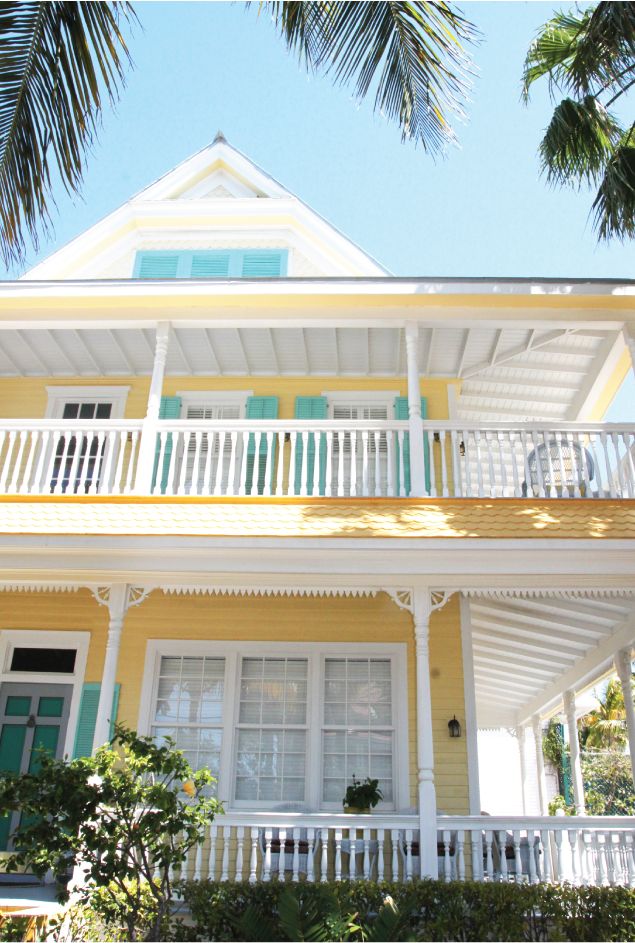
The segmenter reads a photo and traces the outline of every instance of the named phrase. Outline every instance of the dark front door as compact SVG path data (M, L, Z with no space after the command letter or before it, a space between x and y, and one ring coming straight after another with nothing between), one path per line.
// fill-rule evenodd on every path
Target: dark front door
M66 735L73 685L16 683L1 684L0 693L0 772L37 772L43 752L60 759L62 755ZM0 850L6 850L10 845L10 837L19 825L20 813L0 819Z

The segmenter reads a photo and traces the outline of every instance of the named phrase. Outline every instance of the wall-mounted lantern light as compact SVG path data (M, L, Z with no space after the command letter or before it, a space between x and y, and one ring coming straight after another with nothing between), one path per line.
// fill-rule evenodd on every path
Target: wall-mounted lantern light
M459 722L455 716L448 723L449 736L452 738L457 738L461 737L461 726Z

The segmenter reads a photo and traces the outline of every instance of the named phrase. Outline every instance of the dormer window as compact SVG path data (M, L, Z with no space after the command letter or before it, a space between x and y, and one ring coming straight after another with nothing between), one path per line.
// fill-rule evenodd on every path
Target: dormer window
M281 277L287 274L288 251L281 249L233 249L229 250L144 250L136 252L133 277L141 279L197 279Z

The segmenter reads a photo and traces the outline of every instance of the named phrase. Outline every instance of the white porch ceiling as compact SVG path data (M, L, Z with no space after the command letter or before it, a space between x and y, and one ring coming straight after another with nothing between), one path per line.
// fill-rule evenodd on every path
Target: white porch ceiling
M477 595L469 599L478 726L513 726L533 713L553 711L561 701L561 691L570 686L578 691L592 683L610 668L612 655L617 649L635 641L635 600L628 598L550 598L546 595L539 598L524 598L519 595L500 599Z
M455 418L510 421L537 418L560 420L577 418L582 400L600 373L619 336L619 331L594 329L532 329L511 325L507 328L440 326L420 330L419 368L423 377L458 377L464 380ZM177 327L173 330L166 370L172 376L246 377L289 376L395 377L406 375L404 334L400 327L292 327L262 328ZM151 329L24 329L0 330L0 377L30 376L89 377L146 376L152 372L155 332Z

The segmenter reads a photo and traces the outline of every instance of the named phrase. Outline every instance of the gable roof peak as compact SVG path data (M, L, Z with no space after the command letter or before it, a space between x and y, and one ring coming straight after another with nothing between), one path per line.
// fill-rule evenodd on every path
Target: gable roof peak
M226 138L221 129L218 129L216 134L212 142L212 145L220 143L228 143Z

